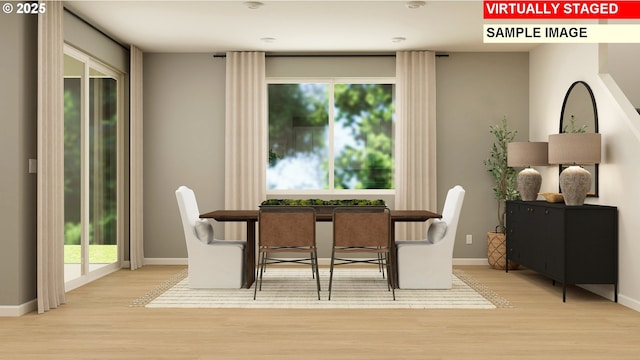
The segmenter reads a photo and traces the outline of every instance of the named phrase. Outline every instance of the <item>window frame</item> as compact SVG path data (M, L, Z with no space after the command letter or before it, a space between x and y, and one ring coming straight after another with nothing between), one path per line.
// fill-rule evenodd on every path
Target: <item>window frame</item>
M328 144L329 176L329 189L266 189L266 196L295 195L366 195L395 195L395 187L391 189L335 189L334 185L335 173L334 132L335 119L334 115L335 103L334 104L335 97L334 88L336 84L391 84L394 88L394 101L395 99L396 77L384 76L386 77L267 77L265 90L268 98L268 86L272 84L288 84L315 83L328 84L329 86L328 130L329 135ZM394 121L392 125L392 138L395 144L395 110L394 112ZM267 123L266 127L268 130L268 108L265 106L265 120ZM265 143L269 146L269 135L267 130ZM394 168L395 166L395 147L391 151L394 156ZM269 165L266 163L265 174Z
M125 74L121 71L108 65L92 55L65 42L63 46L63 54L83 63L83 71L81 89L81 127L80 131L82 156L80 172L81 182L81 271L80 277L65 280L65 291L68 292L121 268L124 260L125 204L125 154L126 148L125 125ZM116 261L96 269L91 269L89 250L89 225L90 221L89 214L89 193L90 189L89 178L89 128L88 124L90 99L88 84L91 77L90 72L92 68L117 81L117 116L118 120L116 126L117 141L116 148L116 169L117 227L116 233L117 255Z

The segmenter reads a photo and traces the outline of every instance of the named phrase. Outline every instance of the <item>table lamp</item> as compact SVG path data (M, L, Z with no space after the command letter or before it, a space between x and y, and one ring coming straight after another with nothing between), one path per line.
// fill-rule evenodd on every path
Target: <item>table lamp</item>
M590 172L578 165L589 165L598 164L601 159L601 134L597 133L564 133L549 135L549 164L563 164L569 166L561 172L559 180L560 184L560 188L564 198L565 204L569 206L578 206L583 205L587 194L591 186L591 176Z
M536 200L541 186L542 178L539 172L530 166L548 165L548 142L512 142L507 144L507 165L510 167L526 167L517 174L516 185L523 201L532 201Z

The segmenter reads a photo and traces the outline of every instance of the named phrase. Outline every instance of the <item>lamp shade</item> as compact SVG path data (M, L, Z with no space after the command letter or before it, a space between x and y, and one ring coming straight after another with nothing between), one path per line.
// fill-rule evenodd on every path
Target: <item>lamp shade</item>
M510 167L524 167L548 165L548 142L512 142L507 144L507 165Z
M522 200L527 201L531 201L536 200L539 190L541 186L542 178L538 171L528 167L539 165L548 165L548 143L544 142L512 142L507 144L507 165L511 167L527 167L517 175L516 184L517 189L521 196Z
M549 135L548 154L548 159L550 164L561 164L590 165L600 163L601 159L601 134L597 133L564 133Z

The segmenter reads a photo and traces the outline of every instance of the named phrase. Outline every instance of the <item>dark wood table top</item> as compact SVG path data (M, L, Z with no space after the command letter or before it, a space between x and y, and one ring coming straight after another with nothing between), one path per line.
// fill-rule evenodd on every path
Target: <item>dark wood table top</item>
M244 222L249 221L258 221L258 210L216 210L201 214L199 218L212 218L218 221L224 222L225 221L240 221ZM433 218L442 218L440 214L425 210L391 210L390 213L392 221L399 222L423 222ZM317 221L332 221L332 214L323 213L319 213L315 215Z

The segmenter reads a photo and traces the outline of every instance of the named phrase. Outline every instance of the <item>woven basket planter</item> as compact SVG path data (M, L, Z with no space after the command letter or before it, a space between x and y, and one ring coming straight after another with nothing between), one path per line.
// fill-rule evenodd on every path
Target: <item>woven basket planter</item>
M506 250L507 252L506 243L506 234L499 232L488 232L488 251L487 255L489 264L492 268L500 270L504 270L507 268L506 263ZM520 265L511 260L509 263L509 270L517 269Z

